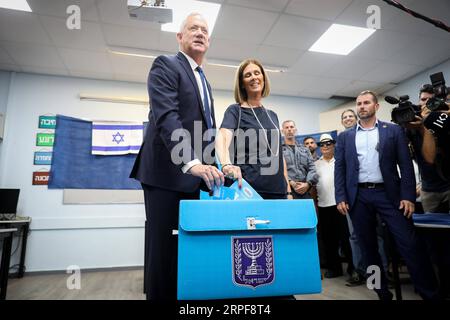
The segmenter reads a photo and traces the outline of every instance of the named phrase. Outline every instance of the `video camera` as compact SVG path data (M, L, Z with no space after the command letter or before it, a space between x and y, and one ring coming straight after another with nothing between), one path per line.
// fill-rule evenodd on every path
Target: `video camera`
M426 128L430 130L433 134L442 140L443 139L448 140L448 136L450 131L450 117L448 113L442 111L448 111L449 107L446 101L449 90L446 86L445 80L442 72L433 74L429 76L433 87L434 97L428 100L426 106L431 112L426 118L423 123Z
M415 117L420 115L421 108L409 101L409 95L405 95L398 98L392 97L387 95L384 100L390 104L397 104L398 106L393 108L391 114L391 121L400 125L405 125L410 122L416 121Z
M434 111L443 111L448 110L448 106L446 103L448 93L449 95L449 91L446 86L444 77L442 72L441 72L430 75L431 84L433 88L434 96L428 100L426 105L429 110L433 112Z
M434 74L430 75L431 85L433 89L434 96L428 100L426 106L431 112L423 122L424 126L432 132L436 136L447 136L450 130L450 117L448 113L443 111L448 111L449 107L446 102L449 90L446 86L445 80L442 71ZM386 102L399 105L392 109L391 116L392 122L405 126L411 122L417 121L416 116L421 117L421 108L409 101L409 96L405 95L398 98L387 96L385 98Z

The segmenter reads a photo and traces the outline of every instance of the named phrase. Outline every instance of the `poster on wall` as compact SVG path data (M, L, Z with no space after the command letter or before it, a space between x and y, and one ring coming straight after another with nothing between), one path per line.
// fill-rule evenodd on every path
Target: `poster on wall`
M46 171L35 171L34 173L33 171L33 176L32 185L48 185L49 177L50 172Z
M52 152L42 151L36 151L34 154L34 165L51 165L52 159Z
M44 129L55 129L56 125L56 116L42 115L44 116L39 116L39 126L37 127Z
M36 146L41 146L52 147L54 143L54 133L37 133L36 140Z

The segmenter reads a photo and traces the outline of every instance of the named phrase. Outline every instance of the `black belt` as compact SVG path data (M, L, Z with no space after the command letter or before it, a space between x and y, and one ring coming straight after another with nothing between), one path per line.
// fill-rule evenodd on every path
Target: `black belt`
M384 187L384 183L374 183L366 182L364 183L358 183L358 187L362 188L373 189L383 189Z

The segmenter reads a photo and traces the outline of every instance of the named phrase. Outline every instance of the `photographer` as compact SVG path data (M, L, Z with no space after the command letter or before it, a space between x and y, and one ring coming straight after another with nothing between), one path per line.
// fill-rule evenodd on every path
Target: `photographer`
M422 205L425 212L450 212L449 200L450 196L450 180L443 175L437 164L435 164L436 159L441 159L445 151L439 148L437 138L428 130L424 124L431 113L427 106L427 102L431 99L435 97L433 85L425 84L420 88L419 98L420 116L416 116L416 120L405 125L407 129L407 135L411 143L421 176L422 180L422 188L421 193Z

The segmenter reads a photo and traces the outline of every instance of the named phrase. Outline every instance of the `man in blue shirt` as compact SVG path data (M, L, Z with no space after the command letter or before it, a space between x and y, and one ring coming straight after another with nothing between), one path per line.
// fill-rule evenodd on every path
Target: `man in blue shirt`
M354 229L361 246L364 261L367 266L376 266L382 270L380 257L377 250L376 221L376 213L384 221L395 240L398 249L405 261L416 289L423 299L438 299L437 282L429 259L422 244L418 240L411 217L414 211L415 191L415 180L412 162L409 154L407 140L402 128L396 125L377 120L376 113L379 107L376 95L370 91L364 91L358 95L356 102L357 113L360 120L356 126L339 134L336 148L335 177L335 195L338 210L343 214L350 214ZM379 284L375 283L375 290L381 300L390 300L394 296L388 289L386 276L383 272L379 272ZM400 178L397 166L400 171Z

